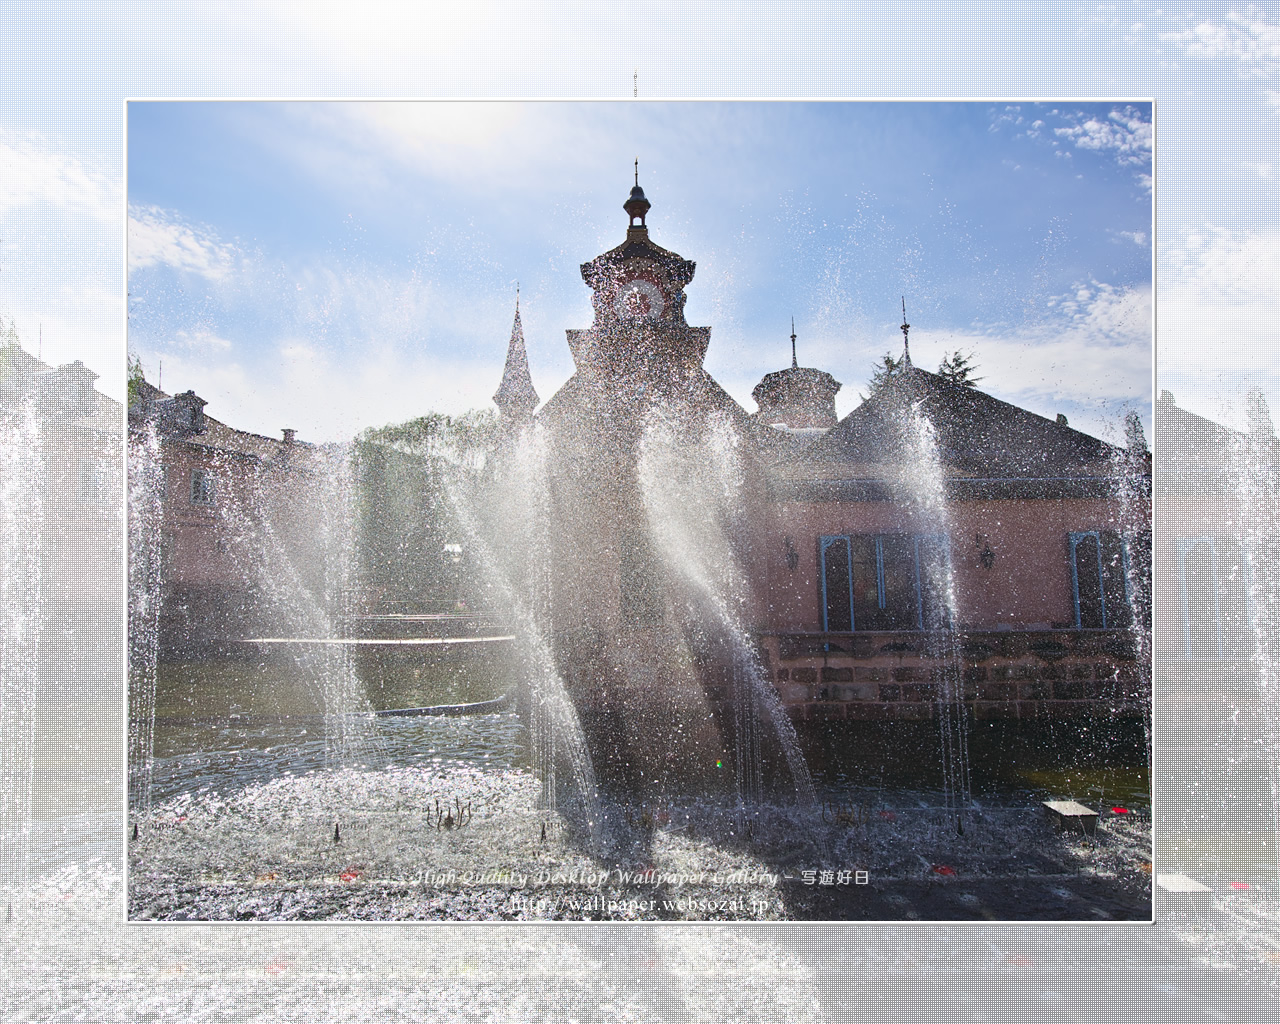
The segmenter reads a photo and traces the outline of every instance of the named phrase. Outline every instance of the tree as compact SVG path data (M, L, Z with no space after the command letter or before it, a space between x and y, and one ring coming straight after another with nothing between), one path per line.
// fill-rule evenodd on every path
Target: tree
M864 400L868 397L877 393L882 387L888 383L905 368L905 360L901 358L895 359L891 353L886 352L879 363L875 365L873 374L868 383L869 396L861 396Z
M491 410L475 410L458 416L431 413L406 422L365 430L357 439L355 449L359 485L357 501L358 553L362 583L369 593L376 594L379 610L423 611L449 609L460 596L465 596L469 605L480 605L463 551L454 550L467 531L457 520L456 501L466 502L483 479L500 428L497 414Z
M499 432L499 417L492 409L476 409L457 416L431 413L403 423L365 430L358 440L388 447L426 460L433 470L439 472L451 468L463 470L466 475L474 477L482 471Z
M973 361L974 355L972 351L966 354L959 350L954 353L945 353L937 371L939 376L953 384L973 388L982 378L972 376L977 368Z
M135 354L127 357L127 384L128 406L133 407L141 397L141 386L145 381L144 371L139 357Z

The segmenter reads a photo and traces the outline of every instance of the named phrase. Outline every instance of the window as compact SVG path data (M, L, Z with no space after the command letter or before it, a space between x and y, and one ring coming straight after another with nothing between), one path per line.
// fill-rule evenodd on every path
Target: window
M1247 553L1237 538L1222 535L1207 536L1178 538L1175 546L1182 603L1183 653L1187 659L1246 657L1252 654L1253 642L1249 597L1250 567Z
M191 503L208 505L214 502L215 489L213 476L204 468L194 468L191 474L190 499Z
M824 631L841 632L859 630L911 630L945 628L951 622L947 592L950 565L946 538L942 535L888 535L824 536L820 538L822 625Z
M1075 629L1127 629L1134 624L1135 584L1140 580L1145 593L1149 561L1149 534L1141 544L1137 538L1124 537L1113 531L1082 531L1069 534ZM1150 602L1143 601L1144 618Z

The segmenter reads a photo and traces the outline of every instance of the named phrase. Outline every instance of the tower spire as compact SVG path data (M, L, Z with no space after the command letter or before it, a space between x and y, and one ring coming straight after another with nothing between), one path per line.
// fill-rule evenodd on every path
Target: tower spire
M630 219L630 230L640 230L647 238L647 230L645 226L645 217L651 206L638 182L638 156L634 162L635 183L623 207Z
M796 352L796 336L794 328L794 316L791 319L791 336L790 334L792 350L792 367L793 369L798 367Z
M905 368L912 368L909 350L909 339L908 334L910 325L907 321L905 306L905 298L903 295L902 299L903 321L900 328L904 336L904 347L903 364Z
M492 398L504 418L514 424L527 420L540 402L532 383L523 336L517 285L516 309L503 376L498 390Z

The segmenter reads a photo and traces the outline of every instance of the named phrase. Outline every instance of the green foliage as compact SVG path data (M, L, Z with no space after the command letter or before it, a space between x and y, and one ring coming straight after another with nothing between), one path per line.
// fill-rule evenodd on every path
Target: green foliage
M974 354L958 350L954 354L946 351L938 368L937 375L953 384L973 388L982 379L973 375L977 368L974 362ZM873 395L903 372L906 366L905 357L896 358L890 353L886 352L874 366L873 373L868 383L869 395Z
M891 353L885 352L880 362L876 364L871 378L868 383L869 395L861 397L865 398L875 394L899 374L905 368L905 362L903 358L895 359Z
M144 371L139 357L134 354L127 357L127 382L128 406L132 407L141 399L141 384L145 383Z
M945 353L937 371L939 376L956 385L973 388L982 378L972 376L977 368L973 361L974 355L972 351L966 354L959 350L954 353Z
M377 595L376 604L381 611L448 611L462 598L471 607L479 606L475 575L466 556L445 547L466 543L465 531L457 520L456 501L466 500L483 479L498 432L499 417L491 410L476 410L457 416L432 413L409 421L365 430L355 442L359 484L357 495L359 560L366 592Z
M478 475L483 469L499 431L499 416L494 410L478 409L456 416L432 413L402 423L367 429L360 435L360 441L390 448L425 460L434 470L441 471L449 467L460 469L469 475Z

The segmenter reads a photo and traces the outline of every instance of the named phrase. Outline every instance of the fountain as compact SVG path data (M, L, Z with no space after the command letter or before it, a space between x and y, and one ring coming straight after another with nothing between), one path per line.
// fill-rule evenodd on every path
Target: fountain
M1247 582L1247 609L1242 609L1252 626L1252 661L1255 669L1263 733L1266 741L1268 782L1270 787L1271 855L1276 876L1280 880L1280 755L1280 637L1280 595L1275 584L1275 572L1280 563L1280 518L1277 514L1276 496L1280 491L1280 450L1267 404L1261 390L1251 390L1246 397L1247 433L1237 436L1228 462L1234 467L1236 494L1240 510L1242 562Z
M917 561L926 578L921 581L922 595L922 618L934 641L933 657L943 666L936 701L944 797L949 815L953 815L957 832L963 834L964 814L971 801L969 766L967 709L963 696L962 667L957 636L957 609L956 590L950 555L943 544L936 544L941 550ZM938 451L935 429L922 408L923 401L913 402L905 412L904 429L908 458L902 465L901 484L921 519L927 536L946 538L951 534L945 490L945 477Z
M976 707L1037 711L1050 703L1044 683L988 683L979 699L966 678L975 644L960 619L962 588L990 587L990 559L960 575L951 538L972 523L953 511L953 489L1005 487L1007 480L955 476L953 453L942 450L938 377L911 369L870 405L882 422L874 444L902 453L895 470L851 484L829 469L845 437L833 428L835 378L794 365L775 382L769 414L783 415L793 382L832 406L793 439L745 413L703 369L711 329L687 324L683 305L695 264L651 242L645 220L650 205L637 183L624 207L631 219L624 242L581 267L593 295L593 323L567 333L575 374L540 407L529 376L518 308L501 389L501 429L459 457L424 464L440 500L386 496L443 523L424 532L469 561L471 607L501 624L501 638L515 679L516 714L479 701L472 716L386 715L351 660L359 644L462 644L464 637L380 636L424 618L400 607L426 591L369 524L381 504L360 473L408 479L375 451L301 446L290 435L253 472L237 477L229 460L211 465L225 504L208 512L222 563L248 594L241 611L258 618L247 663L285 649L311 698L312 718L287 708L270 726L238 706L230 717L239 747L206 776L183 776L185 762L207 764L167 733L162 755L153 723L173 719L174 687L157 684L155 622L163 540L153 507L163 446L151 428L135 430L133 571L134 805L144 824L131 848L133 918L514 918L647 917L759 919L901 916L920 884L969 872L998 888L1015 850L1060 846L1017 808L978 810L972 790L970 739ZM844 714L936 728L928 796L816 778L808 760L816 724ZM1102 640L1067 637L986 637L1001 666L1045 653L1045 679L1067 678L1053 662L1068 654L1091 671ZM1049 436L1092 466L1107 446L1061 429ZM1065 711L1085 704L1074 682L1051 693ZM1098 503L1096 476L1080 476L1070 497ZM862 488L849 509L826 499L833 486ZM975 911L928 897L925 912L967 916ZM878 517L872 537L850 537L857 516ZM282 685L259 672L263 692L283 708ZM309 502L299 511L286 480L305 481ZM855 588L855 569L869 571L880 596ZM213 690L197 659L190 692ZM1035 439L1054 425L1022 413ZM814 533L816 550L802 554L792 538ZM204 477L193 470L191 500L204 499ZM1127 914L1132 892L1105 892ZM874 872L883 888L857 891ZM787 464L818 476L787 478ZM795 631L818 617L820 633Z
M145 816L151 813L151 779L154 762L156 691L159 653L162 570L163 468L159 455L160 438L155 421L150 421L134 434L128 465L127 511L128 555L128 662L129 726L128 730L129 800L131 810Z
M41 441L48 414L36 395L29 390L0 405L0 428L6 440L0 448L0 607L4 619L0 626L0 750L4 751L0 775L0 879L8 914L14 898L26 885L31 852L32 830L32 787L39 646L41 637L41 544L45 474L45 448Z

